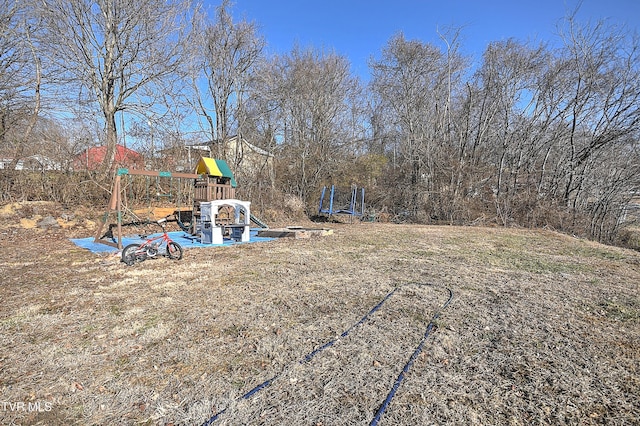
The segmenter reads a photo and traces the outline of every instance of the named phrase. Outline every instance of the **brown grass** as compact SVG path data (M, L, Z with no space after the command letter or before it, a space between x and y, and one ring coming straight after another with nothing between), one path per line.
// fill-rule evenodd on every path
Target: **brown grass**
M46 231L13 227L19 220L9 212L3 216L0 232L3 302L0 311L0 402L49 402L50 411L30 412L0 405L0 424L200 424L225 407L229 408L216 424L368 424L424 332L427 323L452 290L456 294L382 419L380 425L456 424L637 424L640 417L640 302L638 297L640 254L546 231L377 224L333 225L333 236L306 240L282 239L267 243L186 250L183 261L152 260L127 268L114 256L100 256L76 247L66 238L93 232L82 227ZM309 352L348 329L394 287L403 285L372 318L307 363L297 363ZM248 400L238 400L246 391L276 375L274 383Z

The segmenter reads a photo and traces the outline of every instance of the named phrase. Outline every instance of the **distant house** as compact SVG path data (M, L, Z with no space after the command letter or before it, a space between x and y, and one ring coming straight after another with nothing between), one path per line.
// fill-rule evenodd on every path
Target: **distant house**
M266 150L256 146L246 140L245 138L234 135L227 140L226 152L226 156L232 164L236 164L239 169L235 172L246 175L254 175L262 170L268 174L273 175L273 167L274 155Z
M47 157L35 154L21 159L16 162L14 168L16 170L27 170L38 171L61 170L62 168L61 164ZM13 161L11 158L0 158L0 169L6 169L10 168Z
M75 170L97 170L103 162L107 151L106 146L98 146L85 149L74 157L73 165ZM144 168L144 157L139 153L122 145L116 145L116 150L114 160L115 167Z
M187 171L191 172L201 157L211 157L211 147L207 145L197 144L188 144L184 145L177 145L162 149L159 152L163 165L169 169L179 172Z
M226 150L224 157L229 164L239 176L255 175L259 173L273 175L273 165L274 155L266 150L254 145L243 138L238 138L238 136L233 136L227 139ZM212 157L216 155L216 145L220 142L214 141L210 141L203 143L194 143L166 148L160 151L164 164L173 170L180 171L192 170L201 157Z
M236 135L227 138L227 155L230 156L234 155L238 152L242 153L246 153L251 156L258 156L266 158L272 158L275 156L266 150L256 146L249 142L243 137L239 137ZM240 141L240 144L237 142Z

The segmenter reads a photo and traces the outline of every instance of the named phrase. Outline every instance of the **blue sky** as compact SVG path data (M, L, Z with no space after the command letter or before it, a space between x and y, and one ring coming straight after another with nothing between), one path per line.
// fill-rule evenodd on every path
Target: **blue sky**
M312 0L234 0L232 12L235 20L245 19L257 23L260 33L266 38L268 53L288 53L296 43L304 48L310 46L334 51L348 58L352 65L353 72L361 76L368 75L367 62L371 57L379 57L381 50L392 36L401 31L410 39L418 39L424 42L440 43L437 31L453 26L462 28L462 51L477 60L489 42L513 37L522 40L552 40L559 21L577 6L579 0L481 0L473 1L451 0ZM607 19L610 24L624 25L633 30L638 30L640 21L640 0L583 0L577 18L581 22ZM221 2L216 0L206 0L212 9Z

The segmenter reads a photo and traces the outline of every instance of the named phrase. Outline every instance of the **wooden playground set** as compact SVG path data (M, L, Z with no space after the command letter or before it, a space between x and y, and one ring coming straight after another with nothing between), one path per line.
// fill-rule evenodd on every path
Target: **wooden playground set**
M176 222L182 230L207 241L212 244L222 243L222 238L227 235L239 241L248 241L251 222L262 228L267 228L266 224L250 214L250 202L235 199L236 182L232 172L224 160L201 157L196 166L194 173L182 173L121 168L116 171L107 210L101 220L93 241L122 249L124 228L151 224L162 218L167 217L169 222ZM148 204L147 208L132 208L130 201L137 176L142 178ZM153 206L151 201L154 197L162 206Z
M224 160L200 157L193 173L186 173L119 168L116 172L107 209L99 223L94 242L111 246L122 250L125 227L143 227L164 218L168 222L174 222L184 231L199 239L204 244L222 244L224 237L241 242L249 241L251 223L257 225L265 237L284 237L305 238L319 230L319 235L328 235L327 229L317 230L293 227L269 230L266 223L251 214L250 202L236 199L237 183L231 170ZM323 187L318 212L325 215L344 214L359 217L364 215L364 189L353 187L347 205L338 208L336 192L333 185L329 191ZM143 193L148 204L146 208L133 208L136 190Z

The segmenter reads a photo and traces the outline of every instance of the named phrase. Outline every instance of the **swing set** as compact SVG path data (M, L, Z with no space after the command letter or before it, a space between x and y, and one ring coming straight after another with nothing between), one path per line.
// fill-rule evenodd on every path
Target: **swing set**
M191 201L193 192L193 182L202 176L194 173L180 173L119 168L116 173L107 210L102 219L93 241L122 249L122 228L128 226L145 226L151 224L164 217L173 216L169 221L176 222L181 229L185 231L191 229L192 215ZM131 209L128 201L133 201L141 195L148 201L148 207L144 209ZM174 199L176 206L166 207L152 207L151 202L154 198L159 202L167 203ZM141 188L140 181L134 181L133 176L141 176L145 177ZM111 223L103 234L112 214L115 214L115 223ZM191 181L187 186L190 190L185 190L185 181Z
M116 173L107 210L104 214L93 241L122 249L122 229L127 226L145 226L155 224L159 219L168 218L167 222L175 222L184 231L196 236L199 230L197 225L201 220L201 205L206 202L221 200L235 201L235 189L237 184L225 160L201 157L197 165L194 173L181 173L120 168ZM226 220L227 226L238 221L232 213L236 211L226 203L217 212L216 221L222 223ZM148 202L147 209L134 209L129 206L142 198ZM262 227L267 227L251 214L243 226L247 228L249 219ZM162 206L152 206L152 199ZM111 215L115 215L115 221L110 221ZM142 181L133 177L145 177Z
M365 190L354 185L352 185L349 199L345 199L345 193L337 193L334 185L332 185L328 194L327 193L327 187L324 185L320 198L318 212L328 214L329 217L335 214L347 214L351 216L361 217L364 215L365 207L365 203L364 198Z

